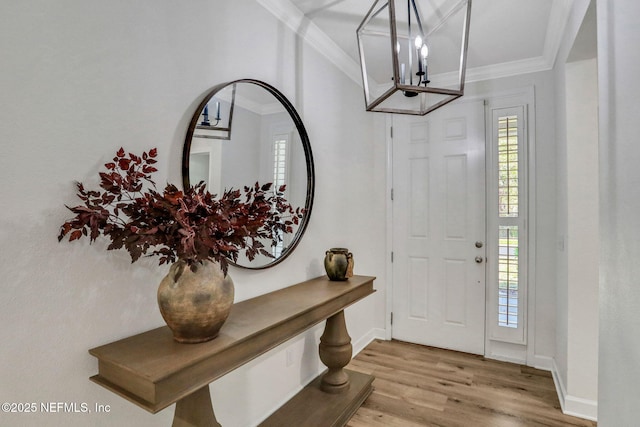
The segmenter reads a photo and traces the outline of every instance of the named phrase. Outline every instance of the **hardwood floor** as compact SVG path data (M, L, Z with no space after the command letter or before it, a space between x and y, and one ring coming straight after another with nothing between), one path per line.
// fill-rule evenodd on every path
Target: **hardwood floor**
M376 341L370 344L352 360L347 368L376 376L374 391L348 423L347 427L403 427L426 426L452 427L581 426L597 426L594 422L562 414L553 381L550 373L520 365L491 360L479 356L396 341Z

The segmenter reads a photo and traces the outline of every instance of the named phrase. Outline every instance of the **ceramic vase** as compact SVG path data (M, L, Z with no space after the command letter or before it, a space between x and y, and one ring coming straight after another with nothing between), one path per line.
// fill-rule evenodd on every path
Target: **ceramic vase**
M175 340L182 343L196 343L208 341L216 337L227 318L233 304L234 296L234 287L232 279L229 275L225 277L218 263L206 261L196 265L195 272L183 261L179 260L173 264L158 288L158 305L163 318L172 331Z
M343 281L352 276L353 266L353 256L347 248L332 248L326 252L325 255L324 264L325 270L330 280L335 281Z

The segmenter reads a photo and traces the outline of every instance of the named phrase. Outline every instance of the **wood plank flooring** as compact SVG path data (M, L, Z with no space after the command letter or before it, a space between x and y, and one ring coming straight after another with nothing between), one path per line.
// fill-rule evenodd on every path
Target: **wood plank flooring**
M351 361L347 368L375 376L374 391L348 423L346 427L422 427L426 426L449 427L491 427L550 426L554 427L577 426L594 427L597 423L562 414L553 381L550 373L520 365L486 359L480 356L401 342L376 340L370 344Z

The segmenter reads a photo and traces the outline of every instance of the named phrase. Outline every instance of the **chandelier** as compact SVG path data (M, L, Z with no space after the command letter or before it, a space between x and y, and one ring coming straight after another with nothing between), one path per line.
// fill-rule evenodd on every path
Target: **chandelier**
M209 92L199 107L200 111L198 120L194 125L193 136L195 138L231 140L231 134L233 115L235 109L236 93L236 83L222 87L216 86Z
M367 111L422 115L426 114L462 96L464 91L469 25L471 9L471 0L376 0L358 28L357 33L366 107Z

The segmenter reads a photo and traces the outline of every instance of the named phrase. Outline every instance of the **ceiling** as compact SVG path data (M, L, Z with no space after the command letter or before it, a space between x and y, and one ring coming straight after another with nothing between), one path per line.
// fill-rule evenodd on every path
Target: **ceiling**
M573 0L473 0L471 15L466 82L475 81L546 70L553 67ZM300 35L356 82L361 85L361 77L356 36L356 29L373 4L373 0L256 0L263 6ZM418 0L436 3L442 0Z

